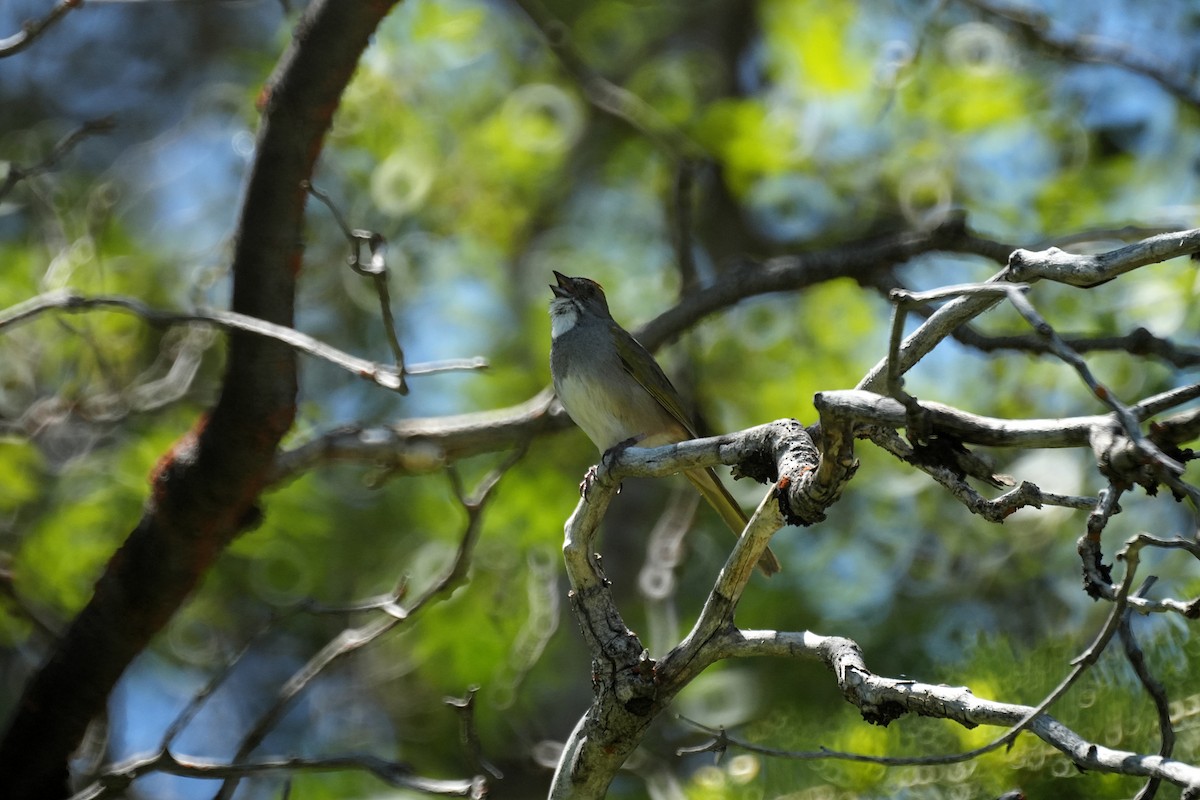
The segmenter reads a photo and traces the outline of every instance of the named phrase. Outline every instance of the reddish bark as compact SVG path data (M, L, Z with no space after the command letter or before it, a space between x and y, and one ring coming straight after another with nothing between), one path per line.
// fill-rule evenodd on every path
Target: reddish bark
M281 438L292 424L295 411L296 371L294 353L282 343L246 334L232 334L229 339L227 370L218 402L162 460L152 475L153 487L139 523L108 564L89 603L73 621L47 661L32 678L0 744L0 772L8 800L66 797L66 763L91 720L104 710L109 693L125 669L173 615L227 544L258 514L256 505ZM263 117L235 242L232 309L283 325L292 325L296 276L302 257L302 226L307 184L337 104L376 25L398 0L347 3L340 0L318 0L311 4L263 94Z

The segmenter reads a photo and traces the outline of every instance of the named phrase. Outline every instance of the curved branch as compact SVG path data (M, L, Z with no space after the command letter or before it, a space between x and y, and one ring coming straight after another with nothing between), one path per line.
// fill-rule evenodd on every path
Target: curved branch
M202 779L230 779L274 773L326 772L356 769L369 772L388 785L430 795L473 798L486 796L486 783L481 779L435 779L414 774L407 765L366 754L312 758L294 757L226 764L214 763L176 755L164 750L152 756L134 758L115 766L107 773L103 784L94 784L71 796L70 800L99 800L125 790L137 778L147 774L160 773Z
M103 711L111 690L129 663L166 623L227 544L257 518L256 501L267 480L279 440L290 427L295 413L296 371L294 353L280 342L237 332L230 338L226 373L217 405L162 459L152 477L153 489L139 523L107 566L92 597L57 644L47 663L30 680L0 745L0 768L9 800L66 796L67 761L92 718ZM238 225L232 265L232 311L274 325L291 327L296 279L302 258L304 190L341 95L374 28L393 3L384 1L350 4L319 0L309 5L292 42L262 94L263 118Z
M1013 250L1008 258L1008 266L986 282L1032 283L1043 279L1080 287L1093 286L1140 267L1200 252L1200 228L1153 236L1136 243L1097 255L1074 255L1053 247L1037 252L1020 249ZM1003 296L972 295L960 297L945 304L904 340L900 348L899 363L893 372L897 376L903 375L938 344L962 325L1000 303ZM880 392L888 378L889 358L884 358L871 369L855 388Z
M769 293L802 289L840 277L850 277L863 282L870 275L926 253L944 251L973 254L1003 262L1011 251L1010 246L980 238L968 229L962 216L952 216L933 229L908 231L877 237L830 249L772 258L762 263L747 263L740 268L723 274L715 283L687 295L680 302L637 330L634 336L649 349L654 350L706 316L747 298Z
M78 312L94 309L112 309L132 313L154 325L201 324L222 328L229 331L249 333L274 340L298 351L327 361L357 376L387 389L404 393L404 376L432 374L439 372L486 368L486 362L481 358L470 358L393 367L353 356L289 326L278 324L246 314L218 309L204 309L188 312L172 312L155 309L136 299L117 296L86 296L67 288L45 293L22 302L0 313L0 330L28 321L46 312L55 310Z
M926 684L906 678L888 678L870 673L857 643L844 638L823 636L810 632L742 631L731 632L721 644L721 657L780 657L822 661L834 673L839 687L869 721L885 724L906 713L949 719L971 728L980 725L1014 726L1034 714L1026 729L1069 757L1079 768L1094 771L1153 777L1184 787L1200 787L1200 767L1154 755L1115 750L1089 741L1050 716L1030 706L977 698L968 688ZM751 746L756 752L781 757L866 759L857 755L823 751L796 754ZM956 755L904 758L888 757L887 764L943 764L963 760Z
M985 13L1005 20L1031 40L1066 58L1083 62L1110 64L1151 79L1179 100L1200 110L1200 92L1193 81L1184 76L1181 70L1159 60L1152 55L1139 52L1122 42L1090 35L1065 33L1053 30L1051 18L1039 9L1009 4L998 5L986 0L962 0Z
M1111 336L1062 335L1066 344L1079 353L1104 352L1119 352L1137 356L1153 356L1177 368L1185 368L1200 365L1200 348L1175 343L1165 338L1157 336L1145 328L1138 326L1127 334ZM1043 339L1033 334L1017 335L994 335L984 334L971 325L964 325L953 332L954 338L961 343L980 351L989 353L1005 350L1036 354L1051 354L1053 349Z
M24 23L20 32L0 40L0 58L5 58L21 52L29 46L48 29L59 21L71 11L83 4L83 0L61 0L42 18Z
M691 680L714 660L712 644L720 632L732 626L733 611L773 533L783 526L785 516L796 515L794 498L803 498L804 513L813 512L817 496L835 500L839 493L818 484L817 452L803 427L793 420L782 420L735 434L656 448L630 447L598 465L580 503L567 522L563 552L570 584L572 608L593 658L593 702L564 745L549 797L579 800L604 797L615 774L642 739L651 722ZM723 463L736 463L754 478L771 471L777 476L731 552L690 635L655 664L636 634L625 625L595 553L594 540L608 505L623 477L668 474L687 468Z
M318 465L335 462L352 462L380 467L388 474L403 475L425 474L472 456L512 449L540 434L564 430L573 424L559 403L555 402L551 390L547 388L529 400L508 408L443 417L407 419L385 426L366 428L351 427L333 431L279 454L270 477L271 485L284 482Z
M1009 258L1005 279L1011 282L1032 282L1043 279L1083 288L1093 287L1141 267L1200 252L1200 228L1160 234L1114 250L1094 255L1075 255L1054 247L1041 251L1015 250Z

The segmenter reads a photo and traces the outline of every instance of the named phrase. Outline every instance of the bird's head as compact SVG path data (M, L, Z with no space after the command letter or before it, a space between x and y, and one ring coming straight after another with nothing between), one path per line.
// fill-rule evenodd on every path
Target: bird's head
M550 311L552 322L552 338L572 329L578 322L581 315L587 315L606 320L612 319L603 289L600 284L586 277L569 277L557 271L553 271L557 283L549 286L555 296L550 305Z

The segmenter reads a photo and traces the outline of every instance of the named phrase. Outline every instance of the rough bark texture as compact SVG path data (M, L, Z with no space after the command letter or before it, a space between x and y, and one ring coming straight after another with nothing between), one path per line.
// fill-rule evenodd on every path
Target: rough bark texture
M67 761L91 720L104 710L108 695L123 672L176 611L227 544L258 517L256 501L267 480L280 439L293 423L297 372L294 354L284 344L245 333L230 336L227 371L218 403L165 455L152 476L152 492L139 523L106 567L86 608L76 617L48 659L30 681L0 745L0 772L8 800L66 797ZM233 264L233 311L285 325L292 325L295 285L302 257L301 231L306 197L305 186L342 93L374 28L397 0L350 3L320 0L311 5L261 97L262 125L237 232Z

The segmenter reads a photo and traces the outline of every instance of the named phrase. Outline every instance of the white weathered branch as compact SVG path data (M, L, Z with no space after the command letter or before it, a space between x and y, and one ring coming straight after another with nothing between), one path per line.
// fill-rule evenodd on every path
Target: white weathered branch
M1053 247L1039 252L1018 249L1011 253L1008 266L986 282L1034 283L1040 280L1048 280L1083 287L1092 286L1143 266L1200 252L1200 228L1149 237L1140 242L1097 255L1074 255ZM960 326L982 314L1002 301L1003 297L986 294L974 294L960 297L945 304L904 340L898 349L899 361L895 374L901 376ZM879 392L884 390L889 368L889 358L884 358L872 368L855 388Z
M820 661L832 670L839 687L848 700L858 707L868 721L885 724L906 713L952 720L970 728L980 725L1011 727L1018 724L1035 711L1034 707L979 698L969 688L929 684L905 678L890 678L873 674L867 667L860 648L851 640L806 632L746 631L729 631L719 646L720 657L778 657ZM1048 714L1042 713L1034 717L1025 729L1068 756L1080 769L1158 778L1181 787L1200 788L1200 767L1157 755L1117 750L1089 741ZM953 756L913 757L911 763L950 763L956 760Z

